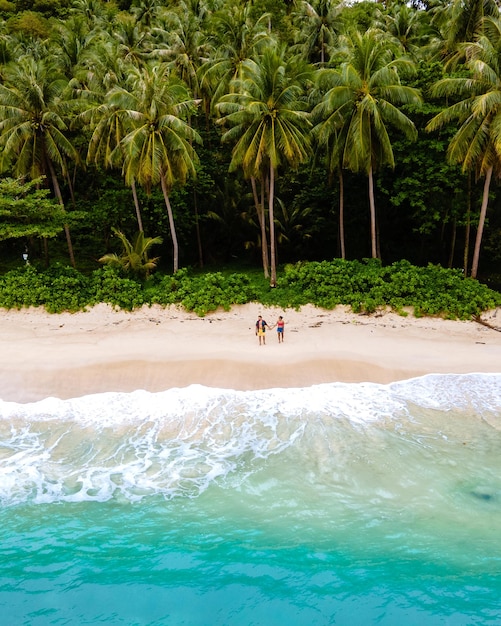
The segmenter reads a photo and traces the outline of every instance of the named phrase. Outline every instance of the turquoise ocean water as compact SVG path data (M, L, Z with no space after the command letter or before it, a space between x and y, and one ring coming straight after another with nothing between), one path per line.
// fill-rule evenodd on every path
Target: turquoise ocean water
M501 624L501 375L429 376L384 386L373 384L326 384L303 389L281 389L241 392L195 386L158 393L102 394L64 401L49 398L34 404L0 403L0 622L2 626L87 624L168 625L431 625Z

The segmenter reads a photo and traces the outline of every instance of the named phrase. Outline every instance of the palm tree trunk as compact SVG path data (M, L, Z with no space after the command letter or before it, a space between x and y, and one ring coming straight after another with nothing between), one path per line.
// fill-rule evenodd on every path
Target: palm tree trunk
M198 196L197 191L195 185L193 187L193 196L195 219L195 223L197 243L199 259L199 266L202 270L204 266L202 240L201 236L199 215L198 210Z
M484 225L488 203L488 199L491 179L492 177L493 168L492 166L487 170L484 185L482 202L477 231L473 256L472 264L471 277L476 278L478 270L479 257Z
M198 252L199 260L199 266L202 270L204 266L203 255L203 251L201 235L200 228L198 208L197 193L196 185L193 185L193 196L195 219L195 224L197 243ZM190 113L188 116L188 123L191 129L192 125L192 119ZM191 147L193 147L193 141L191 137L189 141ZM196 97L198 98L198 94ZM195 98L195 91L194 96Z
M270 267L271 273L270 284L271 288L276 286L276 266L275 243L274 213L274 192L275 172L272 164L270 161L269 199L269 218L270 240Z
M468 276L469 251L470 241L470 232L471 228L470 224L471 220L471 171L468 174L467 201L466 223L465 230L465 238L463 258L463 265L464 277Z
M269 267L267 242L266 227L264 211L264 192L260 201L258 197L255 178L251 176L251 182L254 201L260 227L261 235L261 247L264 276L267 280L269 277Z
M341 258L344 259L346 258L345 251L345 243L344 220L344 181L342 169L340 166L339 171L339 232L340 244Z
M137 193L135 182L136 181L132 180L131 187L134 203L138 225L138 228L139 232L144 232L143 227L142 218L139 203Z
M73 181L68 171L66 176L67 180L68 187L70 194L71 199L73 208L75 208L76 204L74 192L74 188Z
M51 175L52 182L55 194L63 211L65 212L65 208L64 203L59 185L57 178L51 159L48 158L47 161ZM71 237L69 227L66 223L64 227L68 249L70 260L72 267L76 267Z
M448 268L451 269L453 265L454 261L455 250L457 235L457 221L455 217L453 220L453 226L451 238L451 244L449 257L448 264Z
M371 250L372 258L378 258L377 251L376 217L375 206L374 191L373 174L372 163L369 169L369 191L370 213L371 242Z
M169 223L171 236L173 244L173 273L177 272L179 268L179 254L177 237L172 210L169 198L164 173L161 176L161 186L168 214Z

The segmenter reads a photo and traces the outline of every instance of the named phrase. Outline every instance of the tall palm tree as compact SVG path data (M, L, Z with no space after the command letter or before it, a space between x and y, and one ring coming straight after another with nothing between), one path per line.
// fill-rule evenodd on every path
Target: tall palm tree
M207 61L210 45L210 39L205 31L205 26L203 17L205 14L201 7L201 15L195 14L187 3L182 1L175 10L166 12L162 20L163 28L156 28L153 33L156 45L155 53L163 60L167 61L189 88L195 98L199 98L201 94L198 71L203 62Z
M103 26L103 27L113 19L113 15L118 12L117 6L113 3L103 3L99 0L74 0L69 10L70 15L82 16L86 21L90 29L98 26Z
M447 33L447 41L450 49L461 42L472 42L481 31L483 19L489 16L493 17L499 14L499 7L496 0L453 0L450 6L446 21Z
M199 71L201 87L208 93L212 95L212 102L215 106L220 98L229 91L231 82L240 78L244 61L257 54L271 38L267 28L268 13L255 20L251 18L252 7L251 3L242 3L237 0L233 0L213 14L210 23L210 29L213 43L209 59L203 63Z
M383 165L394 166L394 156L388 130L392 127L410 139L415 139L417 132L413 123L398 106L410 103L419 104L421 100L418 90L401 84L399 73L409 71L413 68L413 63L403 58L396 58L391 46L379 30L371 29L364 33L354 32L347 40L348 59L342 64L339 70L332 70L325 77L330 86L321 102L315 107L313 114L321 126L317 130L323 142L327 143L337 134L336 149L340 151L342 167L358 172L365 172L368 177L371 232L371 252L373 259L378 257L376 213L374 193L374 170Z
M73 77L75 72L88 53L92 45L92 41L95 36L89 29L88 24L82 16L74 16L63 22L55 23L51 38L51 54L58 64L60 70L69 80Z
M437 5L433 10L432 24L437 28L438 32L430 46L430 52L436 57L453 66L464 58L461 44L474 41L482 34L483 20L487 17L495 17L499 15L499 8L496 0L454 0L446 3Z
M113 37L118 45L118 55L126 62L139 67L143 66L152 52L151 34L149 30L145 28L140 21L136 21L134 17L130 15L120 15L115 22L113 30Z
M248 178L253 177L267 182L270 242L270 281L272 286L276 286L276 261L274 215L275 182L278 168L285 163L294 168L307 159L311 152L308 132L310 125L304 93L304 89L311 76L311 67L294 59L286 59L284 47L268 47L257 58L244 61L242 69L242 77L233 81L233 92L222 97L217 107L221 115L221 124L231 127L223 133L223 141L234 142L230 171L241 167Z
M329 177L329 183L335 173L337 173L339 182L339 235L340 252L342 260L346 258L344 219L344 187L343 164L343 154L346 141L346 127L338 128L332 125L332 120L328 118L318 122L313 129L313 134L316 140L320 154L324 156L324 160Z
M68 160L78 162L79 154L68 136L69 126L68 108L63 96L68 83L66 79L55 72L48 62L25 56L8 66L5 71L5 83L0 85L0 146L2 150L0 166L3 172L8 168L15 177L28 176L31 180L44 175L51 181L54 193L63 211L65 207L58 179L58 171L66 177ZM75 262L69 228L66 224L65 230L70 259L73 266Z
M179 250L174 218L170 202L169 194L175 183L184 183L188 175L194 176L197 156L192 144L201 141L197 132L188 125L186 119L195 106L185 85L172 77L166 64L160 64L151 69L146 67L135 73L129 89L115 87L109 95L108 104L119 111L131 125L131 129L121 140L114 150L119 159L123 158L123 170L127 184L132 184L135 180L149 192L152 186L161 185L168 216L173 246L173 272L179 269Z
M407 4L395 3L390 8L384 16L383 20L382 29L400 45L404 53L410 56L413 60L417 60L423 56L423 51L430 39L432 31L430 24L430 18L428 12L413 7Z
M306 59L313 63L318 63L323 66L330 59L330 51L334 46L337 36L341 29L341 22L340 17L342 6L341 0L302 0L299 10L296 15L298 30L296 37L296 42Z
M137 2L133 2L130 10L137 21L149 29L150 27L155 21L161 9L162 5L158 0L138 0Z
M461 124L448 147L448 157L451 162L461 163L464 171L473 171L477 177L484 177L483 195L472 262L471 277L477 276L481 243L488 204L490 184L493 175L499 178L501 174L501 21L497 19L487 18L485 22L485 32L476 43L467 46L467 66L472 75L464 78L446 78L436 83L433 89L433 95L451 97L459 101L443 110L428 123L427 130L432 131L452 122Z
M102 164L105 168L122 167L125 156L124 149L118 148L122 139L133 127L132 122L128 116L124 115L123 111L110 101L110 98L105 96L102 102L91 102L91 106L78 117L90 128L92 133L88 144L87 163L93 163L98 166ZM133 177L130 181L139 232L143 232L143 222L136 187ZM113 90L106 95L113 97Z

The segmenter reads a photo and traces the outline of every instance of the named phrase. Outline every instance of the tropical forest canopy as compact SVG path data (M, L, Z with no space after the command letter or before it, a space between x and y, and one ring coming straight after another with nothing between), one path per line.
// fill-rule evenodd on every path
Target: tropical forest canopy
M55 257L87 272L99 267L99 261L113 261L123 246L155 244L156 263L168 274L182 267L236 264L260 267L273 286L277 281L276 268L292 262L376 258L387 266L402 259L423 267L430 263L457 268L474 277L493 275L501 271L501 218L498 179L501 173L501 23L498 6L493 0L471 0L349 3L336 0L186 0L176 1L146 0L107 2L99 0L0 0L0 163L3 180L0 190L0 255L3 271L21 263L25 249L31 262L49 265Z

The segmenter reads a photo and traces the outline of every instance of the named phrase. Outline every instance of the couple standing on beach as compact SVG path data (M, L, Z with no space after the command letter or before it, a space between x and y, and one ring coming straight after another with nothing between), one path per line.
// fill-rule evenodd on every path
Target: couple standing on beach
M279 317L275 325L270 328L267 323L262 317L260 314L256 323L256 336L258 336L259 341L259 345L265 344L265 333L267 328L271 329L277 327L277 334L278 342L281 343L284 341L284 330L285 322L282 316Z

